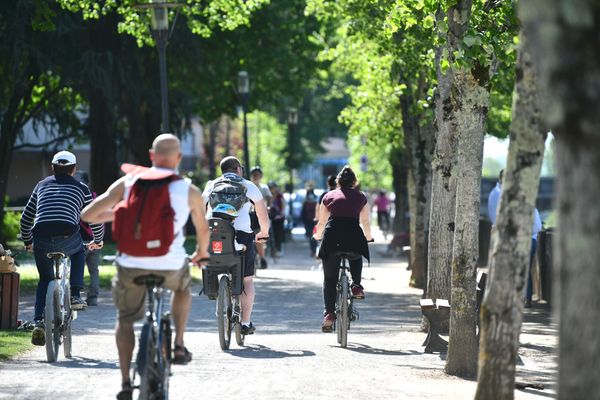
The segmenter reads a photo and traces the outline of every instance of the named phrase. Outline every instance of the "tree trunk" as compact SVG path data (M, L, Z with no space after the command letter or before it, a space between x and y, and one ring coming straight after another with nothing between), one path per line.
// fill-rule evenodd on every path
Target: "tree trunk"
M395 204L395 214L392 225L392 230L394 235L399 233L408 231L408 226L406 216L408 209L408 204L407 200L408 196L407 181L407 159L406 150L396 148L391 151L390 158L390 162L392 169L393 180L392 184L394 189L395 195L394 206Z
M470 71L462 70L457 72L455 77L456 85L452 93L452 101L454 105L459 136L457 167L457 193L461 193L456 198L455 225L452 262L451 287L450 336L445 370L448 374L466 377L475 377L477 370L476 305L476 267L478 256L478 235L480 208L480 195L483 152L484 127L489 103L489 87L484 87L480 84L490 80L477 80Z
M449 94L453 73L450 69L444 76L440 74L436 99L436 142L432 165L431 200L427 261L428 271L426 297L433 299L450 299L450 277L454 228L454 220L456 181L455 173L457 140L456 131L450 127L453 117Z
M17 83L13 89L10 101L1 115L2 119L0 125L0 243L4 243L6 239L3 229L4 209L4 203L6 195L12 159L13 149L18 133L22 128L26 121L22 116L25 114L25 109L30 106L31 93L39 76L37 72L34 74L29 67L21 76L23 79ZM19 80L19 75L14 78Z
M530 258L533 216L546 135L540 122L536 79L527 45L528 40L521 31L519 53L517 62L512 121L506 171L504 175L498 217L492 233L492 250L486 292L481 308L481 339L479 355L478 385L476 395L476 400L512 400L514 395L515 372L523 308L523 289L526 284L526 275Z
M400 99L403 123L404 145L407 150L408 163L407 178L407 183L409 210L410 217L409 221L410 243L411 250L410 255L411 274L410 285L414 287L424 289L426 288L427 234L429 220L431 187L431 156L434 146L434 128L430 123L421 128L419 118L416 113L411 111L414 107L414 97L410 94L411 90L407 82L407 89Z
M91 185L97 193L102 193L118 178L118 167L115 148L116 141L115 114L109 101L100 89L90 90L89 103L88 132L90 143L91 152L90 167Z
M428 268L427 297L433 299L440 298L450 300L451 281L450 283L452 252L455 222L456 169L458 137L457 124L454 106L451 99L451 89L454 85L455 72L451 67L442 72L441 61L444 52L442 48L436 48L436 67L438 79L435 107L437 132L435 151L432 163L432 183L431 206L428 252ZM455 6L449 8L446 13L449 28L445 40L445 48L451 63L454 51L458 48L467 29L471 13L471 0L459 0ZM444 18L444 12L437 12L436 19L441 23Z
M555 248L554 283L558 288L559 357L558 399L598 399L600 390L598 375L598 361L600 357L600 262L600 209L598 202L600 195L600 181L598 177L600 165L600 42L597 37L600 30L600 3L596 0L567 1L563 0L529 1L521 2L521 16L523 25L531 36L533 59L540 74L540 87L545 89L543 118L556 137L555 155L557 166L557 203L559 231Z

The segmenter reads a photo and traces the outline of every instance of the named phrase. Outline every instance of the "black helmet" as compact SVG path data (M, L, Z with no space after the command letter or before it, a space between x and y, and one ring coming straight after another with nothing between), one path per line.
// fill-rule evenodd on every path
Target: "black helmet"
M260 172L258 173L263 174L261 167L257 165L257 166L252 167L250 171L250 174L252 174L256 172Z

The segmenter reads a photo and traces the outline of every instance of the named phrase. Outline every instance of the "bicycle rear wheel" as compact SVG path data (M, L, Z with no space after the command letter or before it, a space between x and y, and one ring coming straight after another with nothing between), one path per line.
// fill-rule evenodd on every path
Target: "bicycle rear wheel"
M61 312L60 307L59 288L56 279L49 282L46 295L45 312L45 342L47 358L48 362L54 362L57 360L60 343Z
M239 346L243 346L244 344L245 336L242 331L241 315L241 311L240 309L241 305L238 298L234 307L236 309L237 313L235 313L237 316L233 322L235 334L236 342Z
M344 349L347 345L347 337L349 325L348 293L349 287L348 279L347 275L343 274L340 279L338 290L337 306L336 308L337 314L336 326L338 342Z
M220 346L223 351L229 349L231 338L231 334L232 326L231 321L232 311L231 294L229 284L229 278L225 275L220 278L217 300L217 307L216 311Z
M66 289L63 298L64 298L63 302L65 311L65 315L63 327L62 332L64 342L63 343L63 349L65 358L72 358L72 325L73 311L71 310L70 293L70 284L68 280L66 282Z
M165 313L161 319L161 336L163 353L162 356L162 365L160 381L161 381L161 391L162 399L168 399L169 383L172 348L172 331L170 321L170 313Z
M157 369L155 363L155 342L154 333L151 328L150 324L147 321L142 328L139 343L139 347L136 362L136 368L140 378L140 383L139 388L140 394L138 399L142 400L146 400L158 398L156 394L158 383L156 377L156 373Z

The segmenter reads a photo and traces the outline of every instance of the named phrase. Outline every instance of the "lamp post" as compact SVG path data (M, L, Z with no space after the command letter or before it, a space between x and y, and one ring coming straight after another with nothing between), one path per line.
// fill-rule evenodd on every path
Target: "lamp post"
M168 16L170 7L174 9L182 7L182 4L169 3L164 0L150 0L150 3L140 4L135 7L142 9L151 9L151 26L152 34L158 49L159 57L160 88L161 92L161 98L162 132L167 132L170 130L168 106L167 68L166 59L166 50L172 29L169 31L169 21Z
M250 172L249 144L248 141L247 116L247 106L249 94L249 76L247 71L239 71L238 76L238 80L237 91L240 98L242 104L243 120L243 143L244 157L245 173L247 177Z
M294 190L293 173L294 168L295 164L294 155L294 138L295 128L298 122L298 110L295 108L290 108L288 112L288 163L290 178L289 176L290 182L289 189L290 195L289 199L290 199L289 207L290 216L292 219L292 223L293 225L292 200L292 195Z

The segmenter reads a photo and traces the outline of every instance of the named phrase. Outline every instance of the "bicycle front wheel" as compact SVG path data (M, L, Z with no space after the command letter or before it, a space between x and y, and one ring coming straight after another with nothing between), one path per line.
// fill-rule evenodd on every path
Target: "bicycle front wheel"
M219 284L216 309L218 328L219 340L221 349L225 350L229 349L231 338L231 332L232 326L231 322L232 310L231 294L229 284L229 278L225 275L220 278Z
M54 362L57 360L60 343L61 334L60 330L62 322L61 321L61 316L59 290L58 282L55 279L49 282L46 295L45 312L45 342L47 358L48 362Z
M343 274L340 279L338 290L337 305L336 310L338 315L337 316L336 326L337 332L338 342L344 349L347 345L347 339L349 323L348 293L349 289L349 284L347 275Z
M68 280L66 282L66 289L64 293L63 300L64 307L65 311L65 315L62 333L64 341L63 344L63 349L65 358L72 358L72 329L73 311L71 310L70 293L70 284Z

